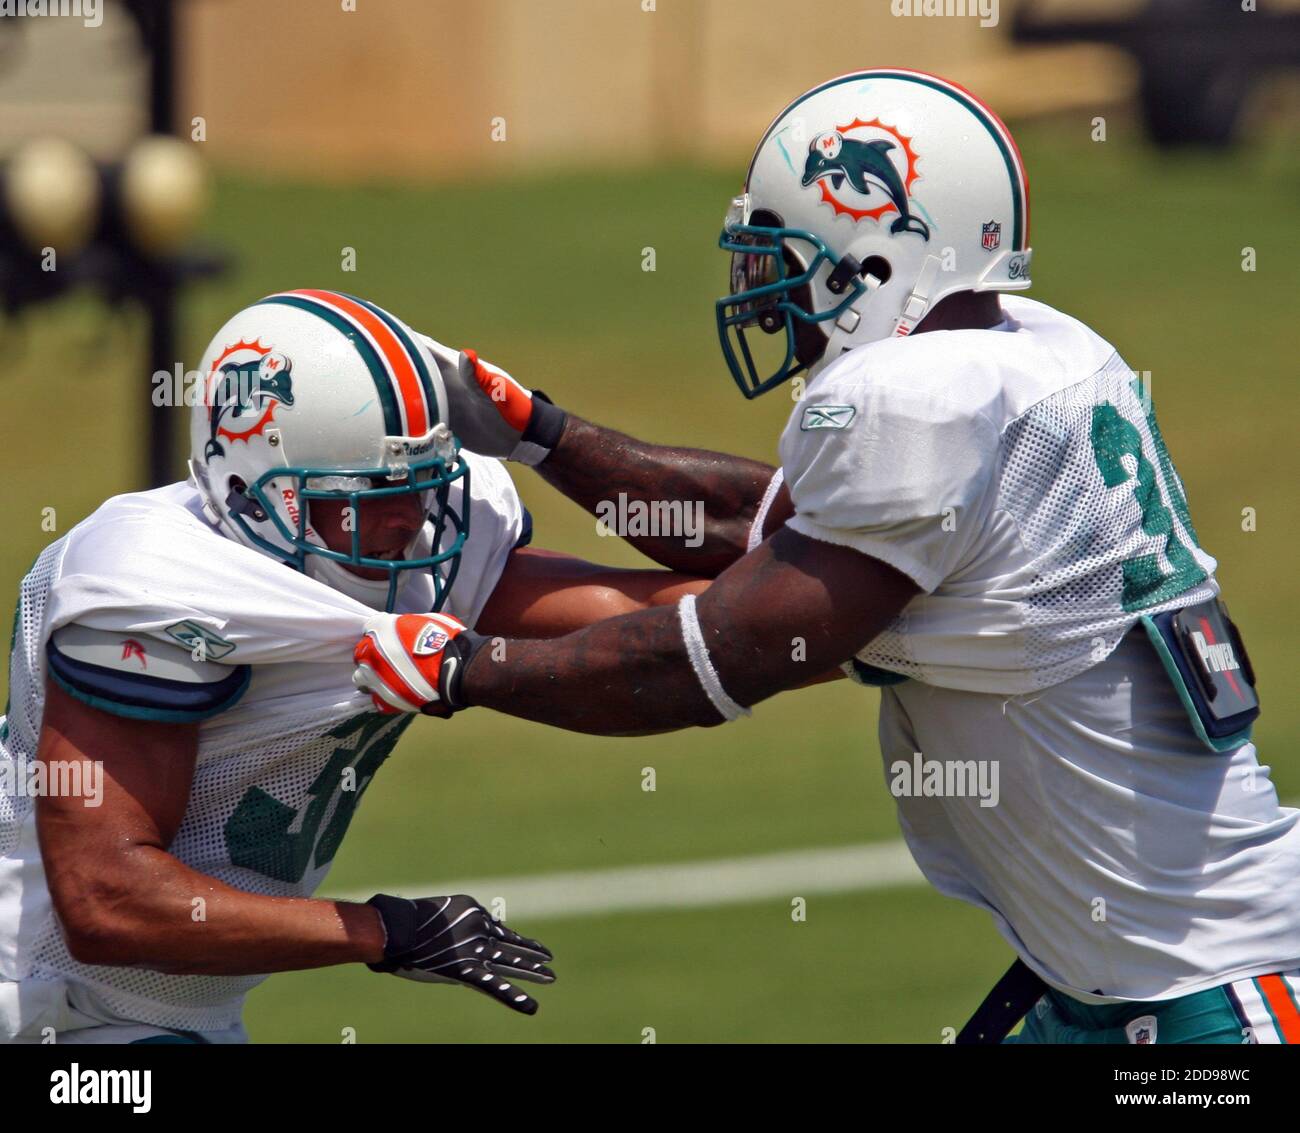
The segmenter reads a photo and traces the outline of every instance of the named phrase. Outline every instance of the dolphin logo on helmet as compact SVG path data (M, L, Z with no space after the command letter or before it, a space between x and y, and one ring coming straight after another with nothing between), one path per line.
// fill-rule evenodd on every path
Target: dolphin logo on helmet
M225 454L225 449L218 439L218 434L231 440L246 440L261 430L269 422L274 403L292 406L294 402L291 375L292 363L283 353L268 351L249 361L224 363L218 367L219 378L210 395L210 411L211 433L204 450L205 459ZM262 417L247 430L236 432L223 426L223 421L240 417L259 408L263 410Z
M883 139L862 140L846 137L836 129L820 135L811 142L801 181L802 186L807 187L828 176L834 189L838 190L846 179L855 191L865 196L871 193L874 184L883 189L900 215L890 225L891 233L914 232L929 240L930 230L923 220L910 214L907 190L894 164L886 154L897 147L893 142Z

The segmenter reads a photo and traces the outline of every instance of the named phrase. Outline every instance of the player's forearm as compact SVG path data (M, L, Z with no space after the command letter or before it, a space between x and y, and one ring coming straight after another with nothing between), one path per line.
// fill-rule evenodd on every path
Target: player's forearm
M354 682L386 710L444 715L477 705L565 729L607 735L644 735L736 719L754 704L830 670L874 638L918 590L908 577L851 549L810 539L785 527L730 567L699 595L685 594L676 606L652 608L600 621L563 636L546 640L488 639L446 615L374 615L355 651Z
M569 414L560 440L537 470L547 482L598 518L626 516L632 523L617 532L653 560L669 568L712 578L746 552L750 529L776 469L761 462L722 453L649 444ZM658 525L658 534L635 533L637 515Z
M722 720L708 700L691 668L674 607L662 607L615 618L553 640L506 640L502 648L480 650L465 675L462 688L468 703L573 731L604 735L647 735L694 726L712 726Z
M376 962L383 957L384 931L377 911L366 905L301 898L279 898L244 892L192 869L156 847L138 847L126 853L131 862L118 864L111 882L89 879L79 885L85 896L73 897L66 892L58 903L71 951L77 959L96 964L141 967L173 974L235 976L312 968L351 962Z

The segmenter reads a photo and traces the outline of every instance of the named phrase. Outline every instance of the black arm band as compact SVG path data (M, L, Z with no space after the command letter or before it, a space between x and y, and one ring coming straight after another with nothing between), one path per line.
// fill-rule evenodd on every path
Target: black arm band
M553 404L547 395L539 390L532 391L533 407L528 424L521 437L522 442L534 444L548 452L558 444L567 418L567 413Z
M421 710L426 714L444 716L470 706L462 691L464 674L477 653L489 642L489 638L469 630L463 630L449 641L444 648L438 690L440 699Z

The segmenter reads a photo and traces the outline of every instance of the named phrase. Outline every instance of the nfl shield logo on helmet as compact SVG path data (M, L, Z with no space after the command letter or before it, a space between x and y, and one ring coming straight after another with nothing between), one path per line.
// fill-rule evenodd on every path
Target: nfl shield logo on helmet
M991 221L982 225L982 247L988 251L994 251L1000 246L1001 234L1001 222Z

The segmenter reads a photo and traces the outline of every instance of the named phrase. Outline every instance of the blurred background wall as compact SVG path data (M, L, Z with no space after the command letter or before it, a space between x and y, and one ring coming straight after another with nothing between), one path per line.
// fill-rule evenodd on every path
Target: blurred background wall
M746 147L791 95L831 75L906 58L910 67L937 70L977 86L988 100L1012 113L1123 98L1133 86L1130 68L1119 52L1095 47L1014 48L1005 33L1012 6L1004 3L998 27L982 28L978 18L895 18L882 37L879 16L890 0L652 0L595 0L361 1L356 12L335 11L332 21L301 22L295 4L272 6L253 0L201 0L188 11L185 105L210 116L212 149L223 158L284 167L305 159L343 173L367 167L464 177L496 163L513 166L560 161L621 165L679 155L700 159ZM231 60L249 50L247 28L258 28L251 66L238 66L239 81L231 82ZM491 116L505 118L508 145L491 141ZM1089 0L1095 8L1134 8L1136 0ZM270 89L282 100L273 115L265 109Z
M744 149L791 95L831 75L867 66L900 65L938 71L976 90L1007 118L1085 107L1101 112L1132 98L1138 78L1130 55L1106 44L1015 44L1008 33L1024 0L1000 0L993 26L982 26L978 0L969 0L966 16L894 15L904 0L411 0L186 0L179 4L178 120L205 119L208 157L229 167L343 177L408 175L468 180L490 171L560 163L616 166L675 157L706 161ZM104 22L97 35L81 35L78 20L28 19L0 58L0 146L57 121L73 139L108 152L141 129L143 64L132 52L133 27L114 0L104 0ZM1139 13L1146 0L1048 0L1033 7L1047 18L1116 19ZM1273 90L1256 109L1274 113L1282 96ZM1272 0L1270 11L1300 10L1300 0ZM504 119L505 145L493 140L494 119ZM940 0L908 0L909 10Z

